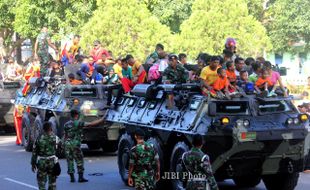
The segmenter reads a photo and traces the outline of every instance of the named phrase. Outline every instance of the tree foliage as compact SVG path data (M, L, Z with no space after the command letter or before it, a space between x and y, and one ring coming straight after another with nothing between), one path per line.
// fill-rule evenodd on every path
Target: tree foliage
M310 1L300 0L276 0L268 9L268 17L269 21L267 24L268 33L272 41L275 51L281 52L286 51L292 52L301 51L310 51L310 11L309 13L310 5ZM304 40L304 45L298 48L294 47L294 44L299 42Z
M154 15L158 18L159 18L160 22L170 27L171 31L175 33L181 32L180 31L180 25L187 19L188 19L191 14L191 8L194 1L195 0L144 0L144 2L146 2L148 8L151 12Z
M161 24L158 19L149 12L145 3L137 0L98 0L98 8L94 13L93 17L89 21L82 29L82 43L84 47L91 49L86 45L92 44L94 40L99 39L106 48L112 51L114 55L122 55L130 53L143 60L147 54L154 50L155 45L160 42L167 46L168 46L171 35L169 28Z
M62 35L72 32L78 32L79 30L90 17L91 17L92 13L96 6L96 0L65 0L67 1L59 0L17 0L16 5L17 5L14 11L15 15L14 30L24 37L35 38L38 33L43 26L46 25L53 31L55 39L60 39Z
M252 16L248 14L248 10L246 2L242 0L196 0L193 5L191 17L181 25L181 34L179 37L182 42L179 49L194 55L198 54L200 52L207 52L213 54L221 54L224 47L225 38L232 37L237 39L239 49L237 51L243 55L262 55L263 51L268 49L271 47L264 26Z
M14 15L13 9L15 6L15 1L7 0L1 0L0 3L0 38L1 36L4 40L4 44L7 48L10 45L13 33L14 33L13 24L15 17L15 13Z

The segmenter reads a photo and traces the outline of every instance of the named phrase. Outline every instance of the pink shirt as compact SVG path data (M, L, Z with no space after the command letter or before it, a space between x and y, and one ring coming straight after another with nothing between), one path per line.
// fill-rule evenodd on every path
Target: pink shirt
M273 85L276 85L278 80L279 80L280 76L279 72L273 71L272 70L271 77L270 78Z

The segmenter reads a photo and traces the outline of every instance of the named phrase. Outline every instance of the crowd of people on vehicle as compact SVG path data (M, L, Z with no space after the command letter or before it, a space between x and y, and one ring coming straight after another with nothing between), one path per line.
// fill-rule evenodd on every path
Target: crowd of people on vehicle
M65 44L61 53L59 61L54 61L48 53L49 46L57 50L56 46L52 44L46 27L44 27L38 37L35 46L35 53L34 58L30 60L25 70L12 59L9 60L5 74L0 71L0 80L17 81L24 79L26 83L23 94L27 92L27 82L32 77L48 76L56 78L59 77L67 77L70 84L74 85L85 84L120 84L124 93L130 93L131 89L137 84L146 83L158 84L197 83L201 84L202 94L219 98L225 98L229 99L235 96L241 96L245 93L253 94L254 93L266 97L281 95L288 96L287 90L284 86L281 77L279 73L273 70L272 64L261 57L256 59L249 57L245 59L241 57L236 53L237 45L235 39L229 37L226 41L222 55L210 55L206 53L200 53L196 59L197 64L188 64L186 53L174 54L165 52L165 47L161 44L157 44L154 51L148 56L143 64L137 60L130 54L114 59L111 51L109 51L102 47L99 40L94 41L93 46L88 56L81 55L79 42L80 40L80 35L75 35L71 41ZM64 68L74 64L80 64L78 71L69 73L65 76Z

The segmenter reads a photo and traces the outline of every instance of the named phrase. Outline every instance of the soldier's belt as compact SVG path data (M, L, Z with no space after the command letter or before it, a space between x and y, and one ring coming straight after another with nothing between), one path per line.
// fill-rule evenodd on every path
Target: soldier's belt
M43 160L52 159L56 159L57 158L56 155L51 155L53 156L41 157L43 156L38 156L38 160Z

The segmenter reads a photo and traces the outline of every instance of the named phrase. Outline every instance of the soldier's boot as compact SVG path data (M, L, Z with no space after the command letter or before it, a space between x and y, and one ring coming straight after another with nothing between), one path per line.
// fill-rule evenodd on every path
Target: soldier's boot
M88 180L84 178L83 173L79 173L79 177L78 182L81 183L88 182Z
M70 175L70 182L73 182L71 183L75 182L75 177L73 173L68 174Z

